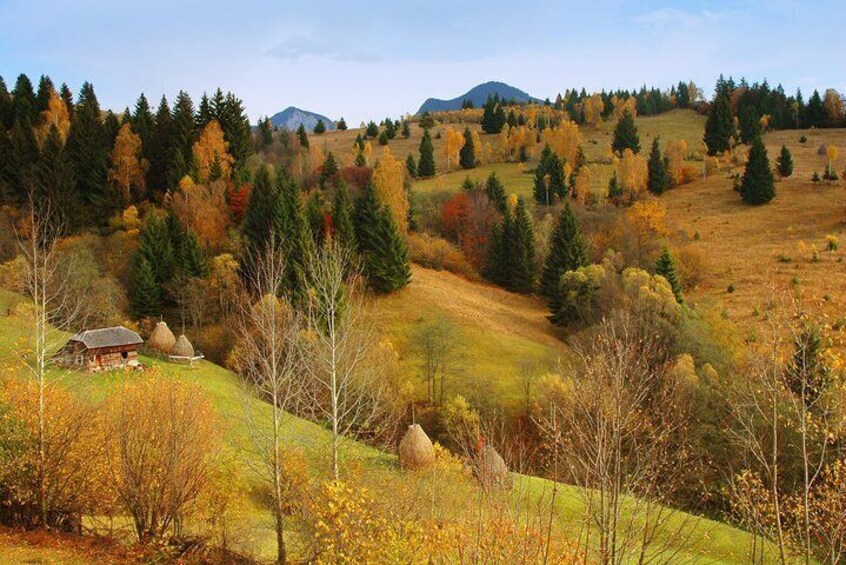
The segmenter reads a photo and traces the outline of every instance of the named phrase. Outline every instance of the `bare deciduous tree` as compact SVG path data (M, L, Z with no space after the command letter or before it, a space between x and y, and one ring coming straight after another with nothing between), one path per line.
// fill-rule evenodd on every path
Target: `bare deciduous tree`
M59 243L64 231L63 225L49 203L39 203L31 194L28 208L18 241L19 251L25 263L22 291L32 302L32 324L29 330L32 345L19 353L29 375L36 382L38 389L38 455L35 462L38 481L36 492L40 526L48 526L48 487L50 474L57 470L48 468L49 461L61 466L61 462L51 458L47 451L50 444L50 434L47 401L49 397L49 388L54 384L48 374L49 366L53 364L53 356L60 344L66 340L66 332L82 324L83 296L67 291L73 269L72 261L60 261Z
M445 316L438 316L426 322L416 330L413 339L413 346L421 360L421 370L423 378L426 383L427 401L434 403L443 404L445 397L445 387L447 379L452 375L457 368L461 351L463 345L456 324Z
M561 478L576 484L585 505L585 517L590 526L580 541L587 556L593 554L599 563L616 565L625 562L650 563L676 563L683 559L677 550L692 533L693 522L668 506L683 469L685 416L679 409L676 386L662 365L663 355L655 338L642 330L628 314L617 314L614 318L602 321L585 342L575 345L574 352L577 360L569 378L562 375L559 392L538 420L556 454L562 454L555 462L562 470ZM599 540L589 540L590 532L595 532Z
M389 388L378 364L367 362L375 343L373 325L367 320L365 307L359 288L359 277L353 268L350 253L331 238L321 246L311 249L306 257L304 278L307 295L307 336L301 340L310 397L309 405L314 419L325 422L331 428L331 442L332 476L337 480L340 474L339 452L343 436L378 435L380 426L389 422L383 416L392 405L389 399Z
M246 417L253 445L260 457L247 459L253 470L270 486L272 511L275 524L277 547L277 564L287 563L287 549L285 539L287 509L292 494L289 463L284 444L291 416L287 413L296 411L302 397L301 358L298 344L300 328L299 317L289 303L278 296L286 281L286 263L282 254L272 243L266 252L253 262L254 268L250 270L249 286L258 294L258 298L252 305L247 299L241 307L238 343L236 347L236 364L247 388L244 403ZM265 400L270 404L269 409L255 399Z

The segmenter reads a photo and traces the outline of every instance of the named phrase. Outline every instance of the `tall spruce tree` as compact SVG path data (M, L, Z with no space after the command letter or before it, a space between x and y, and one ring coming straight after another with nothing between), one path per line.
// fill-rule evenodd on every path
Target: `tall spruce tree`
M639 153L640 149L640 144L638 131L634 121L633 115L627 110L625 110L616 124L612 141L612 150L616 153L621 155L625 149L629 149L634 153Z
M260 148L267 147L273 143L273 127L269 117L266 116L257 123L258 133L257 140Z
M170 168L170 160L173 155L173 124L171 112L166 97L162 95L153 123L153 129L148 150L149 158L149 167L147 177L147 186L154 194L163 195L169 187L168 180L168 172Z
M431 138L427 129L424 129L423 137L422 138L419 149L420 156L417 169L419 176L425 178L434 176L436 171L435 172L434 150Z
M406 286L411 278L407 246L394 221L388 208L379 204L372 183L368 183L356 203L354 220L356 239L362 260L363 271L367 279L369 287L377 293L389 293Z
M786 145L783 144L779 156L776 161L776 169L779 176L783 178L786 178L792 175L793 171L793 163L792 156Z
M484 190L486 195L494 204L499 212L504 214L507 207L507 196L504 186L494 170L492 171L486 179Z
M6 165L9 185L14 200L22 202L27 198L32 171L38 159L38 147L31 123L25 113L22 117L16 117L8 139L9 150L8 154L4 156L7 161Z
M648 170L647 187L650 192L657 195L663 194L670 187L670 180L666 170L665 161L662 157L659 145L659 137L654 137L648 162Z
M53 125L41 149L37 163L33 169L32 184L33 195L37 201L49 203L50 209L55 212L65 228L70 231L74 231L80 226L82 215L82 209L81 202L78 196L73 167L64 144L55 125Z
M4 120L0 120L0 203L4 204L16 200L16 196L13 188L14 174L12 160L12 146L3 121Z
M330 180L335 180L339 170L337 163L332 152L330 150L327 154L324 160L319 177L319 184L321 188L325 188L326 182Z
M155 274L152 267L146 257L142 255L136 255L130 275L131 281L130 303L135 314L139 317L153 317L161 314L163 298L161 288L155 279Z
M670 253L668 248L664 246L661 254L656 262L655 269L656 274L660 275L666 279L670 285L676 300L679 304L683 303L682 292L682 287L680 279L673 256Z
M90 207L97 218L105 218L110 215L107 207L106 172L110 146L107 132L101 118L100 107L92 85L86 82L82 85L67 140L67 146L75 172L78 194Z
M179 91L173 107L171 138L171 158L169 159L168 178L169 187L173 189L177 187L180 180L190 171L193 155L193 144L196 138L194 108L193 102L187 92Z
M561 213L555 229L550 237L547 256L544 262L540 282L540 292L546 299L552 314L558 312L560 305L559 283L562 275L568 271L573 271L588 264L588 252L587 245L578 220L568 202Z
M171 281L175 270L178 250L174 248L172 235L166 218L153 214L148 216L142 227L139 238L139 246L135 256L145 259L149 264L152 270L156 284L162 289Z
M306 259L312 240L300 189L295 180L289 177L284 169L280 168L277 172L276 181L276 192L278 196L278 202L274 219L273 229L286 261L286 289L295 296L299 296Z
M537 273L535 256L536 252L532 223L524 200L520 197L515 212L513 237L509 243L511 264L508 287L512 291L523 293L529 293L534 290Z
M212 102L215 113L215 117L218 121L224 134L224 138L228 145L228 152L233 160L233 178L241 180L246 179L245 170L247 161L253 150L251 126L243 102L229 91L224 97L219 87Z
M464 139L464 143L459 152L459 163L462 169L470 169L476 167L476 159L472 134L468 126L466 127L463 135Z
M208 265L206 259L205 253L194 230L188 230L182 239L179 255L179 260L178 267L181 274L188 277L205 278L208 274Z
M66 83L62 83L60 90L60 96L64 103L67 109L69 118L72 120L74 111L74 106L73 95Z
M36 109L38 113L48 110L50 100L55 89L54 83L52 81L47 75L41 75L39 82L36 98Z
M7 87L5 80L0 75L0 125L2 125L5 130L10 130L13 124L15 116L14 103Z
M38 104L32 83L26 74L20 74L17 79L12 93L12 97L16 118L28 120L32 124L36 124L38 117Z
M704 141L707 147L708 154L712 156L720 154L729 150L731 146L731 139L734 134L734 127L730 108L728 98L721 94L716 94L709 110L705 126Z
M743 201L749 204L758 205L770 202L775 197L775 187L774 176L770 164L767 151L760 136L754 139L750 148L744 173L741 180L740 191Z
M309 142L307 133L303 124L301 124L296 131L297 138L301 147L306 150L309 149Z
M266 165L261 165L255 174L248 204L243 223L242 230L246 243L247 261L254 260L261 256L266 250L273 229L278 206L278 196L276 188L271 179L269 171Z
M353 216L354 212L353 203L346 185L342 183L337 189L334 196L332 211L333 236L340 245L354 253L357 252L357 246Z
M549 145L545 145L534 173L533 197L538 204L551 205L555 196L558 196L562 198L566 196L568 189L565 179L563 165L557 155L552 150Z

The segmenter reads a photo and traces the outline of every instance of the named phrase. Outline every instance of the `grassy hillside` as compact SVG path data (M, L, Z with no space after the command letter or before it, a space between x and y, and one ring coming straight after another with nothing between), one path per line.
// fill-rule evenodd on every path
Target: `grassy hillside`
M385 312L389 326L399 333L411 326L436 303L446 315L454 317L475 341L493 340L487 351L509 350L508 355L534 355L533 347L552 349L554 340L544 329L539 308L531 305L527 299L514 299L495 289L480 286L475 294L469 291L475 286L451 275L416 269L414 285L405 292L385 300L379 307ZM347 472L377 492L391 492L402 486L413 490L432 507L431 511L441 516L462 515L468 507L477 503L477 489L468 480L457 477L446 485L427 474L406 473L399 469L394 456L348 441L345 455ZM255 399L244 396L236 375L206 361L193 368L142 358L145 364L158 366L166 375L196 383L208 394L225 426L223 433L229 450L234 457L251 457L243 415L243 402L251 402L262 410L268 408ZM725 525L696 518L696 534L689 541L666 540L683 546L682 555L698 557L702 563L741 563L750 539L748 535ZM232 541L241 549L260 556L269 556L273 549L273 537L270 520L257 501L258 481L241 465L245 488L240 492L245 510L238 518ZM65 386L86 398L107 401L115 386L125 379L140 378L139 373L112 372L95 375L57 370L54 375ZM314 473L319 477L327 467L325 458L328 433L312 423L291 418L289 442L302 448L311 462ZM574 536L583 514L583 503L574 487L560 486L555 505L555 536ZM541 507L552 493L552 483L538 478L516 476L514 490L507 495L515 512ZM34 550L18 537L0 536L0 554L19 556L24 560L36 555L47 563L70 563L85 562L72 550ZM0 361L11 360L15 342L24 335L23 325L17 316L0 316ZM499 374L491 371L480 373L491 379L490 387L498 386ZM13 298L9 293L0 296L4 303ZM521 352L511 348L529 348Z

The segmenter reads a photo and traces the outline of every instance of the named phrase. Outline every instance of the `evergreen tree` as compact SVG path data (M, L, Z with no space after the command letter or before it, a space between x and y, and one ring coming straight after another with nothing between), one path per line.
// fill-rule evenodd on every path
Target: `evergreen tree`
M20 74L17 79L15 86L12 92L12 97L16 118L27 121L32 124L37 123L38 115L38 110L36 97L32 83L26 74Z
M355 228L353 224L353 204L346 185L342 183L335 192L332 211L332 215L333 235L336 241L343 247L355 253L358 247L356 241Z
M337 163L331 151L329 151L324 161L319 178L319 184L321 188L325 188L326 181L335 178L339 171Z
M808 128L821 127L825 125L825 111L822 99L818 91L814 90L813 95L809 98L805 113L804 126Z
M4 120L0 120L0 203L4 204L15 200L17 196L13 188L15 173L13 169L12 156L13 149L3 121Z
M486 180L484 189L487 196L494 204L499 212L504 214L507 208L507 197L505 188L495 171L492 171Z
M152 270L155 282L162 290L172 279L176 265L177 251L173 245L173 239L166 219L155 215L149 215L143 226L139 238L139 246L136 254L147 261Z
M368 138L376 138L379 134L379 126L372 120L367 124L365 133Z
M301 147L304 149L308 150L310 146L308 138L307 133L303 124L301 124L296 131L297 138Z
M401 128L401 134L404 139L408 139L411 135L410 128L408 120L403 120Z
M490 134L499 133L507 122L507 118L505 112L498 95L489 95L483 107L482 128L483 131Z
M53 124L41 149L37 163L33 170L32 190L37 201L50 202L50 209L56 213L67 230L73 231L79 227L82 214L81 203L76 191L76 185L73 167L57 128Z
M786 178L792 175L793 171L793 166L792 155L785 145L783 143L779 156L776 161L776 167L778 175L783 178Z
M417 178L418 174L417 165L412 154L410 152L406 159L406 168L408 173L411 178Z
M666 246L664 246L661 254L656 262L655 271L657 275L660 275L666 279L670 285L676 300L679 304L683 303L682 294L682 288L679 275L673 257Z
M320 135L326 132L326 125L323 121L322 119L318 119L318 120L313 129L313 133L317 135Z
M753 105L746 105L739 111L739 118L740 138L742 143L747 144L751 143L754 138L758 137L761 133L760 119L757 111Z
M134 313L139 317L153 317L161 313L162 305L162 291L155 279L153 268L144 255L137 255L135 259L131 273L131 291L130 300Z
M396 135L396 127L393 121L389 117L385 121L385 128L384 133L388 139L394 139Z
M714 156L725 152L729 150L731 145L731 139L734 134L734 128L728 98L718 93L711 104L705 126L704 141L707 147L709 155Z
M626 109L618 121L614 131L612 143L612 150L616 153L622 155L625 149L631 149L633 153L639 153L640 149L639 135L632 114Z
M142 144L142 156L150 160L149 150L150 144L154 129L154 119L147 99L143 93L142 93L136 103L135 108L130 120L132 131L140 137Z
M69 118L72 119L74 110L73 96L67 84L63 83L60 89L60 96L64 103L67 109Z
M189 277L205 278L208 274L208 267L205 255L196 234L193 230L188 230L184 236L180 248L180 254L179 269L182 274Z
M560 301L559 284L561 276L568 271L573 271L588 264L588 251L586 242L577 218L567 202L561 213L555 229L550 237L549 250L542 269L540 284L540 292L547 300L550 309L553 315L560 309Z
M389 138L387 133L384 129L379 135L378 140L379 144L383 146L388 145L389 141Z
M295 181L286 174L285 170L280 168L277 172L276 185L276 191L278 198L273 225L273 231L276 235L276 239L282 250L286 263L286 286L288 291L297 296L301 290L301 283L306 259L311 241L309 230L300 190Z
M406 286L410 280L411 274L406 243L399 232L388 208L379 204L372 183L367 183L361 196L356 202L354 222L358 249L362 256L363 270L371 289L378 293L389 293Z
M5 83L4 79L0 76L0 125L2 125L4 130L10 130L14 122L15 114L14 103Z
M196 132L201 132L206 125L211 122L212 119L215 119L215 111L210 100L205 92L204 92L201 97L194 120L194 128ZM218 100L218 103L222 103L222 100Z
M566 196L568 189L565 181L565 177L562 163L558 157L552 150L549 145L545 145L534 173L533 197L538 204L549 205L553 204L553 198L557 195L562 198Z
M67 140L67 145L75 173L77 185L77 194L89 205L99 218L107 218L110 212L107 208L106 172L110 146L108 134L101 119L99 104L91 84L86 82L81 88Z
M267 147L273 143L273 127L269 118L265 116L266 117L258 122L258 142L260 148Z
M244 180L246 163L253 150L251 126L243 102L230 92L224 96L219 88L211 102L215 111L215 116L223 131L225 140L228 144L228 152L233 159L233 179Z
M689 90L687 84L682 81L678 85L676 92L676 102L679 108L689 108L691 100L690 102Z
M611 201L618 204L623 195L623 191L617 179L616 173L615 171L612 175L608 185L608 196Z
M55 90L54 84L50 78L45 75L41 75L39 82L36 98L36 109L38 113L45 111L49 108L49 104L52 94Z
M194 116L194 106L190 97L185 91L179 91L173 109L171 137L170 147L172 147L171 158L169 159L168 178L169 188L175 188L183 177L189 172L193 156L193 144L196 138Z
M7 170L9 186L15 200L21 202L25 200L28 193L32 170L38 159L38 147L31 123L26 114L22 117L16 117L8 140L9 150L8 154L4 156L7 160Z
M267 166L263 165L258 168L255 174L249 202L245 215L242 230L245 240L248 260L255 260L264 253L274 227L275 218L278 208L278 194L275 186L272 182Z
M419 149L420 156L417 167L418 175L423 178L431 177L435 175L436 169L435 171L434 151L432 141L430 136L428 130L424 130L424 132Z
M648 162L648 172L647 187L650 192L657 195L663 194L670 187L670 180L665 167L665 162L661 155L659 144L659 139L657 136L653 141Z
M468 126L463 134L465 143L459 151L459 163L462 169L470 169L476 167L476 159L472 134Z
M771 201L775 195L775 187L774 176L771 168L766 149L760 136L754 139L750 148L745 169L740 186L740 193L745 203L756 205L764 204Z
M491 249L486 275L491 281L513 292L527 293L533 290L536 276L534 236L530 218L524 202L521 198L513 214L507 209L500 225L493 231Z
M342 131L346 131L348 128L347 124L344 118L342 117L341 117L336 126L338 130Z
M168 171L170 167L170 160L173 154L173 124L171 112L166 97L162 95L153 123L153 127L148 150L149 158L149 167L147 177L147 186L153 193L164 194L169 186L168 179Z

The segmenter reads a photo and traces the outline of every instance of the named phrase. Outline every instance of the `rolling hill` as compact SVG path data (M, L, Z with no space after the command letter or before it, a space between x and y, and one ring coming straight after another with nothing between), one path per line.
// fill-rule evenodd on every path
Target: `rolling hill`
M308 132L312 131L318 120L322 120L326 126L327 130L334 130L335 126L334 121L327 117L320 114L297 108L293 106L290 106L284 110L273 115L270 119L272 125L278 128L293 131L299 128L302 124Z
M476 86L464 94L450 100L445 100L434 98L428 98L421 106L417 113L455 110L460 109L464 100L472 102L475 107L481 107L489 96L496 95L505 100L513 100L519 102L539 101L527 93L517 88L499 81L490 81Z

